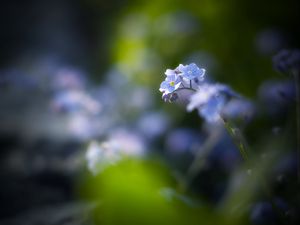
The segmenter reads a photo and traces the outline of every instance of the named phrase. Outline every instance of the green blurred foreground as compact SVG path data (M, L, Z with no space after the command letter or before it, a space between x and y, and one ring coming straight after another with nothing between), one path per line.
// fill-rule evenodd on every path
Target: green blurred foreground
M94 212L94 217L98 224L152 224L198 224L200 218L207 224L213 224L211 214L209 209L197 206L191 202L191 208L185 204L189 200L167 188L174 186L174 182L171 178L166 169L161 164L154 162L135 160L125 160L120 163L107 169L98 176L88 178L87 184L82 192L88 199L99 203Z

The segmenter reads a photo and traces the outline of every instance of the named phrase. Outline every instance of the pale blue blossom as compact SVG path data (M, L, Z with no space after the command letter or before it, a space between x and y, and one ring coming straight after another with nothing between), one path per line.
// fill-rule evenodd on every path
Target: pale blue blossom
M181 84L181 79L176 75L170 75L166 77L165 81L162 82L159 90L165 94L168 94L173 92L179 88Z
M235 92L231 90L228 86L219 84L202 84L199 88L197 92L190 97L190 101L188 105L187 106L187 110L190 111L197 109L199 113L200 116L204 118L207 122L211 123L218 122L221 118L221 112L223 108L227 102L229 98L234 96L238 96Z
M197 79L201 81L204 79L205 71L206 70L202 68L200 69L195 63L191 63L191 64L185 66L181 64L179 65L177 69L181 72L181 76L189 80Z
M218 122L220 119L220 113L224 106L226 102L226 100L224 96L220 95L215 95L217 96L213 96L206 102L207 103L198 109L199 113L207 122L211 123Z
M166 102L175 102L178 97L177 93L174 93L178 90L183 90L183 89L192 91L198 89L196 88L200 85L200 81L204 81L205 69L201 68L201 69L194 63L192 63L188 65L184 65L180 64L177 68L173 69L168 69L164 72L166 76L165 81L162 82L159 89L163 94L162 98Z

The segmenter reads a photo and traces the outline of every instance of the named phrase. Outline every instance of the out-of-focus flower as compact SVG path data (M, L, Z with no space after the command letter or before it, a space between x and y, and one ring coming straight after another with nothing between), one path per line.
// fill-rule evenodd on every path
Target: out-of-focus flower
M81 72L75 69L71 68L61 68L54 74L54 78L52 84L52 85L54 89L63 89L61 90L70 89L81 89L85 86L86 82L85 77Z
M138 121L137 123L137 127L140 132L149 139L152 139L161 135L165 132L169 125L169 121L170 123L168 116L162 112L150 112L143 115L142 116Z
M108 141L114 148L118 149L120 153L129 156L142 156L146 153L145 144L145 143L142 137L138 134L132 131L125 129L119 128L121 129L118 129L112 130L111 134L108 139Z
M82 91L76 90L72 90L68 91L63 91L59 92L55 95L51 105L55 111L64 112L76 112L80 111L85 112L92 114L96 114L100 112L101 110L101 104L86 93Z
M179 129L173 130L167 137L166 142L166 146L168 150L172 153L177 153L194 152L198 150L200 145L202 144L202 137L194 130L187 128L181 128Z
M104 143L100 144L96 141L92 141L89 145L86 154L87 165L89 170L95 175L100 172L108 166L111 165L115 164L116 162L120 160L120 156L117 151L117 149L112 146L112 145L108 143Z
M190 102L187 106L187 111L191 111L195 109L198 109L199 115L204 118L207 122L213 123L218 121L220 119L220 115L221 111L226 103L227 103L229 97L237 96L234 91L231 90L228 86L219 84L211 85L213 84L204 84L200 86L197 92L191 96L190 101Z
M225 100L224 96L215 96L211 98L201 107L201 105L198 109L199 113L207 122L212 123L219 121L220 117L220 113L225 103L226 98Z
M126 157L142 157L145 153L145 146L140 136L134 133L130 132L126 130L121 129L119 130L113 130L111 136L105 142L99 143L92 141L88 147L86 154L86 157L88 168L94 175L102 171L107 167L115 164L123 158Z
M273 62L274 68L280 72L287 73L295 70L299 72L300 68L300 50L298 49L287 50L285 49L286 50L281 50L278 54L273 57Z
M226 104L222 111L222 117L229 119L239 119L244 121L248 121L252 119L255 114L255 107L253 103L249 101L242 99L232 99Z
M287 111L289 107L288 106L294 103L296 94L295 87L295 85L289 80L270 80L265 82L260 86L258 90L258 94L259 98L263 105L265 110L271 115L278 115L283 113Z
M79 113L73 113L75 114L68 115L67 128L68 133L74 138L82 140L88 140L92 138L97 137L99 133L103 132L100 125L99 126L100 121L99 121L94 118L90 117L85 114Z
M136 87L132 86L128 91L128 95L125 91L127 97L125 97L130 99L129 103L128 101L127 103L127 107L128 107L142 111L143 110L145 110L150 107L153 103L153 97L148 89L144 87ZM120 98L119 101L126 101L119 97Z

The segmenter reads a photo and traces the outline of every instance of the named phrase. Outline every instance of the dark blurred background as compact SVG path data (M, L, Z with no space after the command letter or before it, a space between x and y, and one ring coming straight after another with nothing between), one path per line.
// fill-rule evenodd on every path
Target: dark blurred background
M244 96L266 107L246 131L251 144L257 146L267 139L272 132L278 132L287 127L288 138L295 139L294 114L289 103L279 100L264 98L264 88L271 89L273 84L283 85L285 89L291 90L290 84L284 85L288 78L273 69L272 57L283 49L300 48L300 4L298 0L259 1L221 0L156 0L148 1L112 0L108 1L94 0L11 0L0 2L0 180L0 224L95 224L88 215L95 206L89 202L79 200L79 187L86 172L86 163L84 157L87 146L93 140L102 140L120 126L132 130L139 126L136 121L148 112L165 112L162 121L166 122L156 138L150 140L149 133L138 132L146 136L149 150L167 157L163 149L169 146L164 140L173 129L180 127L189 127L199 132L200 123L196 114L187 114L184 109L177 106L164 104L158 91L159 85L167 68L174 68L180 63L194 62L207 69L208 80L226 83ZM207 183L200 191L213 196ZM181 163L172 158L176 167L182 167ZM214 196L208 201L217 202L219 198ZM216 193L223 193L223 189L216 187ZM279 103L284 107L274 110ZM293 142L285 148L292 149ZM207 176L205 170L201 176ZM190 156L185 156L188 163Z

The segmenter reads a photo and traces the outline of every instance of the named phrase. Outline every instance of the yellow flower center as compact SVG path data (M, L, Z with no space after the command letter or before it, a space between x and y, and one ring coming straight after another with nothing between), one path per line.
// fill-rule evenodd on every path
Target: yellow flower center
M171 85L169 86L174 86L175 84L174 80L173 82L172 80L169 84Z

